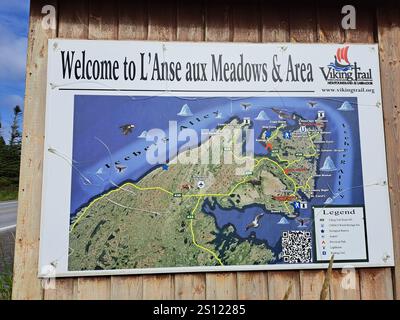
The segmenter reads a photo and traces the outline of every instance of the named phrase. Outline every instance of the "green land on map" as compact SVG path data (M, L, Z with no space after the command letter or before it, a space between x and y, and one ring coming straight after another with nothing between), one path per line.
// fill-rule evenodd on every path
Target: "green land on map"
M212 136L199 147L184 151L178 155L175 163L170 164L168 170L154 169L137 182L127 182L100 196L93 200L80 210L72 221L70 228L69 270L97 270L176 267L231 265L254 265L271 263L277 258L265 242L259 241L253 235L244 240L238 236L234 227L230 225L219 228L213 215L202 212L202 205L207 199L212 205L216 202L223 208L243 208L249 205L256 204L264 206L267 211L283 213L290 219L296 216L290 199L297 199L299 190L312 197L316 172L316 165L319 154L318 142L322 140L322 131L318 125L304 133L297 129L292 132L292 139L284 139L285 123L276 123L270 138L259 138L256 143L272 145L272 152L254 157L254 162L236 153L234 143L238 140L234 132L246 130L246 124L235 119L217 131L226 138L231 133L231 137L224 140L225 145L231 145L232 158L239 160L230 164L206 164L196 163L182 164L181 158L189 159L200 155L207 150L213 150L222 153L227 152L227 148L215 149L218 134ZM200 189L196 185L200 177L204 182L206 187ZM243 175L243 168L249 166Z

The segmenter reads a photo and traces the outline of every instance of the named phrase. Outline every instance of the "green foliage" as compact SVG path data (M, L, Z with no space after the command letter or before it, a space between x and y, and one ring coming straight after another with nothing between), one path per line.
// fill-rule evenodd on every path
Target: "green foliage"
M0 300L11 300L12 290L12 280L13 282L12 276L12 272L9 270L3 271L5 272L0 273Z
M22 112L20 107L16 106L14 109L14 114L13 123L11 127L11 134L10 143L6 144L4 139L0 131L0 201L16 199L18 187L19 179L20 158L21 148L21 135L19 127L19 118Z
M14 107L13 112L14 113L13 120L11 127L11 133L9 145L12 146L19 146L21 143L21 134L19 126L19 119L21 115L22 111L20 107L18 105Z
M18 195L18 185L10 185L9 188L5 189L0 189L0 201L9 201L17 199Z
M14 184L18 184L19 176L20 154L20 146L0 145L0 160L1 164L0 169L0 188L5 186L5 183Z
M16 199L18 187L19 177L20 155L20 145L12 145L0 144L0 201L11 200Z

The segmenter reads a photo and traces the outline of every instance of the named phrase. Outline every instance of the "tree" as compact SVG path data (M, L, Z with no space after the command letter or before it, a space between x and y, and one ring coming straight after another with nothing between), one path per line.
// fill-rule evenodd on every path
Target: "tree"
M1 131L2 129L0 123L0 196L0 200L8 200L16 198L17 194L19 179L20 156L21 152L21 134L19 126L19 118L21 117L22 111L19 106L15 106L13 110L13 121L11 127L11 136L8 144L6 144Z
M5 145L5 141L3 137L2 125L1 120L1 116L0 119L0 148L1 148Z
M22 112L20 106L16 105L13 110L13 121L11 127L11 134L9 144L11 146L20 146L21 142L21 134L19 126L19 119Z

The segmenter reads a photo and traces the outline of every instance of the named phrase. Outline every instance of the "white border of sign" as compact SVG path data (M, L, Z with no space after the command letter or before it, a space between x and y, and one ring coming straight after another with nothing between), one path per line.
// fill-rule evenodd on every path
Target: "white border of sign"
M203 92L196 92L197 96L211 96L226 95L215 91L231 89L230 96L250 96L245 90L261 90L257 95L271 96L320 97L326 95L320 89L327 86L319 68L330 63L338 47L343 47L343 44L289 44L285 43L263 44L235 43L210 43L130 41L49 40L44 163L39 268L39 277L46 277L49 264L53 266L58 277L129 274L262 270L290 270L327 268L327 263L202 267L186 267L84 271L68 271L68 260L71 181L71 166L60 157L48 151L51 147L68 159L72 159L73 115L74 94L135 95L149 95L149 92L139 90L156 89L150 95L167 95L184 96L193 95L193 92L179 92L179 90L213 90L212 94ZM125 81L88 81L66 80L62 78L60 50L87 51L91 57L102 59L117 59L122 60L125 55L138 56L141 51L157 52L167 60L171 57L183 61L189 61L195 55L197 60L202 61L207 59L211 53L223 53L227 60L237 60L239 53L243 53L250 62L270 60L275 53L282 57L292 54L297 60L312 62L314 78L314 82L297 84L295 88L299 92L293 92L294 84L286 83L199 83L181 83ZM385 267L394 265L392 234L387 178L386 161L379 68L378 47L374 44L349 44L351 56L361 66L372 69L373 85L374 93L343 93L339 96L354 96L358 98L363 176L365 204L367 227L369 262L351 263L351 267ZM336 263L335 268L350 267L345 263ZM135 89L135 91L120 91L120 89ZM90 93L79 89L91 89ZM97 91L105 88L111 91ZM351 89L358 86L347 86Z

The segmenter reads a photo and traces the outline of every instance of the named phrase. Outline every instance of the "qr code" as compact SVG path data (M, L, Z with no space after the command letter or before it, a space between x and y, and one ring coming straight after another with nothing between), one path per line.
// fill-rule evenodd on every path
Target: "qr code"
M312 258L311 257L311 252L312 248L311 241L311 233L308 231L286 231L282 233L282 257L284 262L289 263L310 263Z

